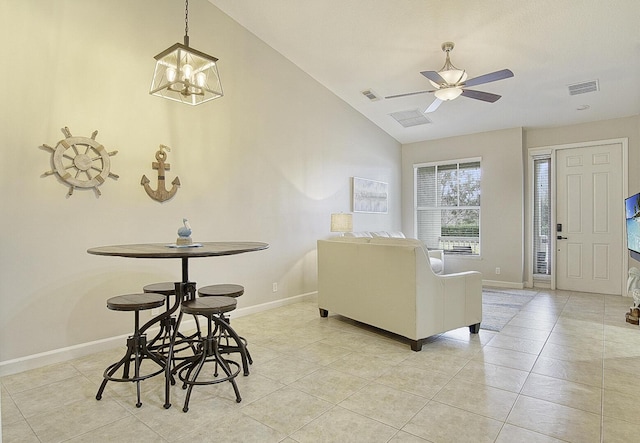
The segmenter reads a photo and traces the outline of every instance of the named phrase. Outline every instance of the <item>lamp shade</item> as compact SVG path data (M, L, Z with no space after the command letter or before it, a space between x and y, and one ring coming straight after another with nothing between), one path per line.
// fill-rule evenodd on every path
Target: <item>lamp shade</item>
M338 213L336 214L331 214L331 232L351 232L353 227L352 220L352 214Z
M156 65L149 94L192 105L196 105L224 96L216 64L217 58L196 50L186 45L177 43L156 56Z
M466 72L462 70L456 69L451 65L450 65L453 69L442 70L437 73L445 80L448 85L454 85L459 83L463 83L467 78ZM439 88L441 85L431 80L428 81L436 88Z
M459 87L445 87L447 88L442 88L435 91L434 95L440 100L445 101L452 100L456 98L462 94L463 90Z

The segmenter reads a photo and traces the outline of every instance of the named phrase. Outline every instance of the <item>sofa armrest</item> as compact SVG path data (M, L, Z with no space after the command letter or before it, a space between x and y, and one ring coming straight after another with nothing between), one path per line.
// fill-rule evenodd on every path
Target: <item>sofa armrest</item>
M482 274L477 271L466 271L462 272L437 276L444 288L445 298L455 303L450 306L455 308L446 315L453 322L453 326L463 324L468 325L472 325L480 323L482 319Z
M440 275L444 274L445 270L444 257L444 250L427 250L427 254L429 258L430 263L433 270L436 274Z

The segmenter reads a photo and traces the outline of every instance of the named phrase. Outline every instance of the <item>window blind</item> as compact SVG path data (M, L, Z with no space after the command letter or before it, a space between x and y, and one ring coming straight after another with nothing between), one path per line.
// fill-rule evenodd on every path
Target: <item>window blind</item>
M551 178L550 174L551 158L534 158L534 198L533 221L533 273L540 275L551 275L551 265L550 261L551 253L551 210L550 206L551 188Z
M425 243L428 248L444 249L446 253L472 254L476 255L480 253L480 194L481 174L480 161L474 160L437 164L415 165L415 193L416 197L415 218L417 237Z

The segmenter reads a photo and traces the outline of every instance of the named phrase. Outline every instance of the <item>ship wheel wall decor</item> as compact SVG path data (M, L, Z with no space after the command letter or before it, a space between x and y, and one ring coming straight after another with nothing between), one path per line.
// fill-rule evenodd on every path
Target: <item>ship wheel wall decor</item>
M59 141L54 147L44 144L40 147L51 152L53 169L45 172L43 176L56 175L70 187L67 196L71 196L76 188L86 189L92 187L98 197L102 194L98 188L108 177L118 180L119 176L110 172L110 157L116 155L118 151L107 152L103 145L95 140L98 130L94 131L91 137L73 136L68 127L63 127L62 131L66 138Z

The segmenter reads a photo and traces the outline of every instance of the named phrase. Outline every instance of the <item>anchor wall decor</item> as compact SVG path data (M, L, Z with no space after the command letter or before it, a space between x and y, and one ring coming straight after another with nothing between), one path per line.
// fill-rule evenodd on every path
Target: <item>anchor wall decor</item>
M170 151L169 147L160 144L160 149L156 152L155 157L157 161L152 163L152 168L158 171L157 189L153 190L150 185L150 180L144 175L142 176L141 183L149 196L156 201L162 202L171 199L176 193L181 183L177 176L171 183L173 187L169 190L167 190L165 184L165 171L170 170L170 164L165 162L167 155L163 150Z

